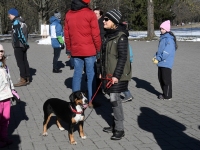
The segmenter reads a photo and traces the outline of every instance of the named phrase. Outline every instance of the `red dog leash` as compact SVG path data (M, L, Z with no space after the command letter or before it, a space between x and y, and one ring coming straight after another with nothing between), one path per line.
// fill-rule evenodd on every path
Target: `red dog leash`
M106 88L110 88L112 85L112 76L113 75L109 74L105 77L107 78L100 78L103 80L108 80L108 83L106 84ZM102 84L102 80L101 82L97 89L90 102L91 104L94 99Z

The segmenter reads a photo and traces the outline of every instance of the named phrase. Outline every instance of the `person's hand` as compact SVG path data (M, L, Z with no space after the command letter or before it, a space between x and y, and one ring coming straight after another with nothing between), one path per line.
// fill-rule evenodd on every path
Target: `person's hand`
M112 84L118 83L118 79L116 77L112 77Z
M64 49L65 47L65 45L63 44L61 44L61 49Z
M69 59L71 56L71 52L68 50L66 50L66 53Z
M153 59L152 57L152 61L154 64L158 64L158 60L154 57Z
M97 52L96 57L96 59L100 59L100 52Z
M25 44L24 47L26 50L30 48L28 44Z
M100 73L99 76L100 80L102 77Z

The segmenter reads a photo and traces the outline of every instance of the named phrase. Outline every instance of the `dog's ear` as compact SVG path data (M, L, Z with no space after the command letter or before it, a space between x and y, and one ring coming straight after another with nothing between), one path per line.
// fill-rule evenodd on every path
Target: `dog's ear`
M74 92L69 96L70 102L74 103L75 97L74 96Z
M85 97L87 97L87 93L89 93L85 91L83 92L82 92Z

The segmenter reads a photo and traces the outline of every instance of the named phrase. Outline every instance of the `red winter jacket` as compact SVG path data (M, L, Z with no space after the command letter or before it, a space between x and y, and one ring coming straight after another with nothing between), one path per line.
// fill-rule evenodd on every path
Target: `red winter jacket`
M72 56L92 56L96 55L96 53L100 51L101 43L100 32L99 28L98 21L94 12L88 8L82 8L82 9L74 11L72 10L68 11L65 18L65 22L64 33L66 48L70 51Z

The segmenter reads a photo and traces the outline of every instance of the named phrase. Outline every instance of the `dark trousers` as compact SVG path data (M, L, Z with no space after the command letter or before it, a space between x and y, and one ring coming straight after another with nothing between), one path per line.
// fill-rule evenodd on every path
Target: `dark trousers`
M74 67L74 59L71 55L70 60L70 67Z
M172 76L171 78L172 74L172 70L170 68L158 67L158 77L162 91L163 91L163 95L165 99L169 99L172 98Z
M30 77L30 73L29 64L27 58L27 50L24 48L14 48L14 53L17 63L17 67L18 65L20 73L20 77L27 79L25 78Z
M54 48L54 52L53 63L53 69L59 69L57 64L58 62L59 56L60 58L61 48Z

